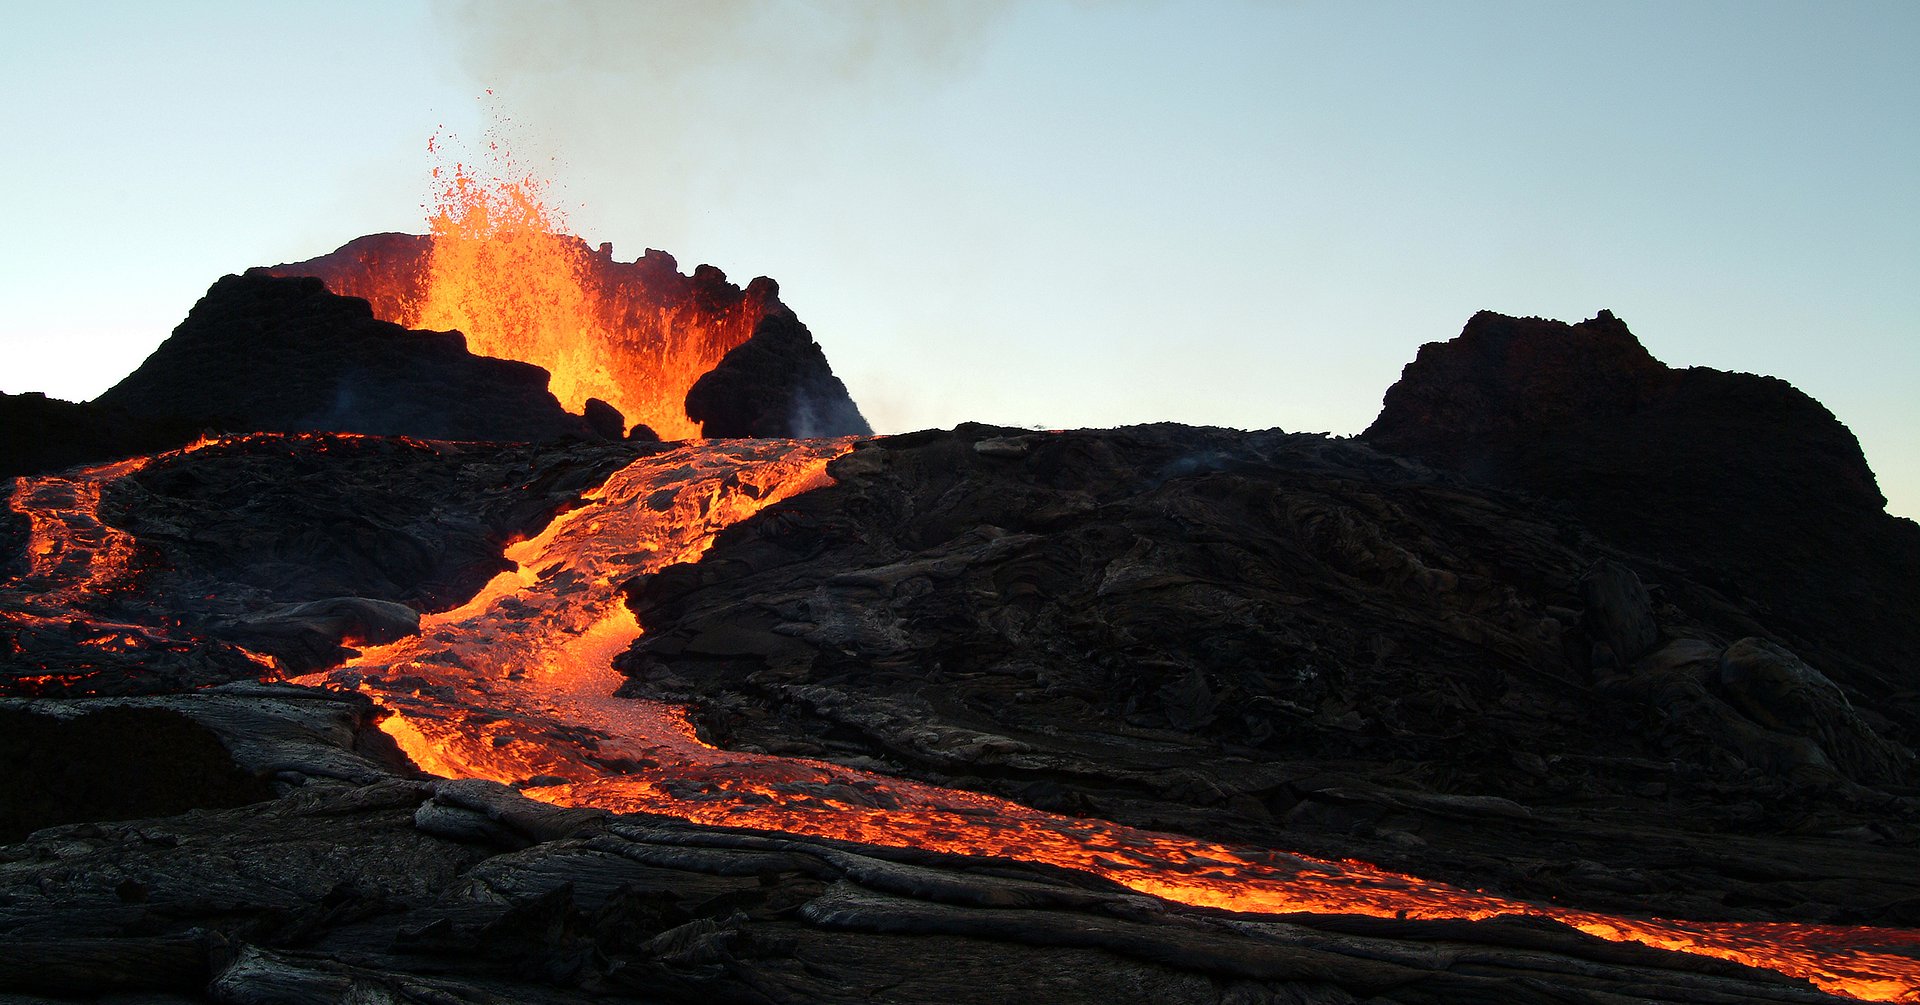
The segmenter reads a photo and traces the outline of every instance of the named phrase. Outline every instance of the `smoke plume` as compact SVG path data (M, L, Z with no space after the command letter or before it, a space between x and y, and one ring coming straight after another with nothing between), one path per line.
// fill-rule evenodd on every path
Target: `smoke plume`
M633 3L574 0L508 4L446 0L435 13L460 67L478 88L490 88L518 143L529 142L562 161L557 172L566 191L595 203L594 221L610 226L602 207L619 216L644 207L646 239L666 243L673 235L675 209L725 197L771 157L802 176L823 148L841 141L872 141L876 125L865 117L886 98L929 92L963 71L984 48L989 32L1008 10L1001 0L922 0L909 4L807 0L732 0L714 3Z

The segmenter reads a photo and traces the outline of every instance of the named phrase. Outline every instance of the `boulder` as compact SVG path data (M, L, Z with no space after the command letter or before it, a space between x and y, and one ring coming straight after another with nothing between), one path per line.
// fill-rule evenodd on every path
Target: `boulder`
M1857 713L1840 688L1834 682L1776 643L1752 637L1737 640L1721 655L1715 680L1718 690L1745 716L1766 728L1813 741L1839 771L1862 782L1910 782L1914 779L1915 756L1911 751L1878 735Z
M1659 640L1659 630L1653 614L1651 597L1635 572L1618 562L1603 559L1586 572L1581 581L1581 593L1584 604L1583 625L1598 654L1603 650L1610 666L1618 672L1624 672L1638 659L1652 649Z

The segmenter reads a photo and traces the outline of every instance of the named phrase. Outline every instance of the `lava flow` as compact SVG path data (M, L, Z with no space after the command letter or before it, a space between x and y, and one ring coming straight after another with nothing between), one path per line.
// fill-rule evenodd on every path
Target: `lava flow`
M391 711L383 726L424 769L448 776L491 778L556 804L648 812L702 823L1031 862L1084 871L1165 900L1241 912L1339 914L1420 919L1482 919L1511 915L1549 919L1601 938L1726 959L1809 980L1824 990L1867 1000L1920 1001L1920 932L1786 923L1710 923L1626 918L1508 899L1389 872L1358 861L1328 861L1047 813L987 795L950 790L822 762L719 750L701 742L678 707L610 697L621 681L608 660L640 634L620 598L620 583L674 563L698 560L721 528L823 480L825 465L846 443L813 441L716 441L646 457L615 474L582 505L508 552L520 570L500 576L467 606L424 620L420 635L366 653L326 677L337 686L358 687Z
M199 450L210 441L202 440L175 451L88 467L67 473L14 479L7 507L27 520L26 569L0 584L0 656L51 672L13 675L0 682L0 692L31 696L99 693L101 680L124 676L120 661L107 660L96 666L94 658L109 653L181 654L214 649L257 674L273 674L273 660L235 645L204 640L179 630L178 623L151 623L151 618L119 618L114 603L134 591L136 538L101 518L103 486L149 467L155 460Z

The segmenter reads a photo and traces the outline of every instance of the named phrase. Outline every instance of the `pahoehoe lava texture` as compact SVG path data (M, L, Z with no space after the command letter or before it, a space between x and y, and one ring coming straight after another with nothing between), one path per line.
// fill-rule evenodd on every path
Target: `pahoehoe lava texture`
M646 633L618 665L633 678L626 693L692 703L717 742L838 760L1139 825L1363 858L1466 885L1671 916L1742 918L1755 908L1806 920L1912 924L1918 895L1911 848L1919 834L1910 720L1885 714L1901 666L1834 680L1768 638L1766 614L1517 497L1483 490L1351 440L1161 426L1052 435L975 426L871 441L829 468L839 482L723 533L705 560L632 583L631 603Z
M234 644L277 659L288 674L334 665L346 655L343 644L380 639L416 626L419 613L456 606L508 565L500 553L510 541L536 533L552 516L623 464L660 445L582 440L529 444L448 443L334 434L257 434L161 457L143 470L110 483L102 493L101 517L138 541L134 587L85 598L83 606L57 617L15 622L0 617L0 692L16 678L50 674L71 679L82 692L132 695L170 692L260 675L262 667L234 655ZM98 649L102 625L123 622L146 626L178 625L166 646L146 644L118 654ZM21 571L28 542L23 519L0 525L0 542L12 546L0 574ZM0 584L0 614L36 609L37 586Z

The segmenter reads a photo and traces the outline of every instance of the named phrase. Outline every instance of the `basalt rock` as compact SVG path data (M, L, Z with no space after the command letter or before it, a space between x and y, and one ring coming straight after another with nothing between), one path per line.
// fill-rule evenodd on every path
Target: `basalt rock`
M1884 513L1884 501L1854 435L1821 404L1780 379L1697 367L1675 370L1654 359L1619 319L1604 311L1578 324L1481 312L1450 342L1426 344L1386 394L1381 413L1362 437L1376 447L1463 474L1477 482L1542 497L1617 545L1672 566L1737 602L1767 611L1768 628L1843 684L1867 686L1901 704L1903 720L1920 715L1911 669L1920 657L1920 525Z
M265 779L238 766L215 733L185 716L165 708L106 706L91 709L49 708L44 713L16 704L0 704L0 755L9 768L0 774L0 842L13 842L42 827L57 824L167 816L195 808L234 806L266 799L273 795Z
M95 403L68 402L35 392L14 395L0 393L0 479L40 473L175 448L195 440L202 428L190 421L151 421L138 419L123 410Z
M175 331L140 367L96 400L146 420L201 423L240 431L334 431L440 439L529 441L596 435L587 420L567 412L547 389L547 372L527 364L472 355L459 332L416 332L374 318L366 301L331 294L317 278L278 278L258 271L218 280Z
M702 424L703 435L710 437L780 437L803 438L870 435L873 431L852 400L843 382L834 376L823 352L804 325L784 310L771 313L761 320L750 339L732 350L691 388L685 401L689 417Z
M620 466L660 445L587 439L536 444L446 443L332 434L254 434L165 455L101 488L100 519L140 541L127 572L139 589L103 590L75 599L75 606L48 606L47 584L30 578L0 582L0 693L152 694L261 675L263 668L234 647L279 659L282 671L297 673L337 664L357 645L385 642L415 629L419 613L454 607L511 564L500 554L510 541L534 535L550 518ZM0 573L23 573L28 542L24 518L0 525L0 542L14 546ZM87 547L98 533L82 526L76 545Z
M1764 639L1746 638L1734 642L1721 655L1714 682L1747 717L1767 728L1815 740L1826 758L1855 777L1898 784L1915 777L1916 762L1912 752L1882 739L1862 720L1838 686L1790 652Z
M1259 922L1175 909L1069 875L900 850L867 849L667 822L573 820L507 791L486 795L392 778L355 787L312 782L271 803L123 824L105 823L46 829L0 854L0 993L31 1002L506 1001L574 1005L625 998L672 1003L799 1001L986 1003L1025 1000L1101 1005L1119 998L1203 1005L1256 1002L1501 1003L1552 1005L1655 999L1671 1003L1834 1002L1776 974L1511 922L1477 924L1308 917ZM454 813L492 826L453 826Z

